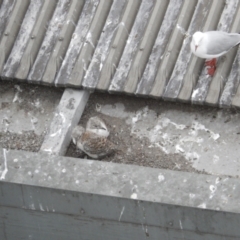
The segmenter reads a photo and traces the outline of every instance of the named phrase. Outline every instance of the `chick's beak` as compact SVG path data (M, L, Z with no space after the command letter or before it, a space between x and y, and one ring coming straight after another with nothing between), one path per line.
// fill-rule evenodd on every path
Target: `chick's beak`
M198 45L195 45L195 53L197 51Z

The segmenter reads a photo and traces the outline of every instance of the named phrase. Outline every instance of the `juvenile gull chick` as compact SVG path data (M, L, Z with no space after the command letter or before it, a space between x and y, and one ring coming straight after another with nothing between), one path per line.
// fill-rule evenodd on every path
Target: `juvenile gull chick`
M99 117L95 116L96 117L91 117L88 121L86 127L86 131L91 132L92 132L98 135L98 136L107 137L109 136L109 131L106 125Z
M116 149L115 145L104 136L100 136L90 131L85 130L82 126L78 125L73 129L72 136L73 143L80 149L84 152L89 156L95 159L100 159L106 156L110 155L114 153Z
M193 34L192 40L190 45L192 53L198 57L208 59L205 61L205 65L208 66L208 75L213 76L216 69L216 58L217 58L225 54L231 49L240 43L240 34L236 33L228 33L220 31L216 31L200 32L198 31Z

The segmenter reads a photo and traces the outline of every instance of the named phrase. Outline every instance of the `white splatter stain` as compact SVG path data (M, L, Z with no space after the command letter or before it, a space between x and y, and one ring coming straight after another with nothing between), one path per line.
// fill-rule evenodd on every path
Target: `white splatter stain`
M203 203L199 205L196 207L206 209L206 203Z
M209 185L211 186L209 188L212 193L214 193L216 191L217 187L213 185Z
M182 230L183 229L181 220L179 220L180 229Z
M62 173L65 173L66 171L66 169L62 169Z
M41 211L45 211L42 205L42 204L39 203L39 207Z
M190 192L189 196L192 200L195 196L195 194L191 193Z
M6 149L3 149L4 164L4 170L1 175L0 180L6 179L5 178L8 171L7 161L7 157L6 152L7 152Z
M33 204L35 203L29 205L29 207L30 209L35 210L35 205Z
M138 194L134 193L129 197L132 199L137 199L137 195Z
M209 188L211 192L211 193L209 197L209 199L212 199L214 195L217 188L216 186L212 185L211 184Z
M119 222L120 221L124 212L125 208L125 206L124 206L121 211L119 218Z
M158 177L158 182L161 182L165 180L165 177L161 174L159 174Z
M185 152L183 148L178 144L175 146L175 149L176 153L184 153Z
M181 26L178 24L176 25L178 26L176 26L179 31L180 31L182 35L185 35L186 34L186 30Z
M216 164L218 163L220 158L218 157L220 156L214 155L213 158L213 163Z
M218 176L215 181L215 184L218 184L220 182L220 178Z
M187 160L194 161L199 159L200 158L199 154L198 154L195 152L188 152L183 156L185 156Z
M61 134L62 130L60 129L57 130L57 131L51 134L50 133L50 137L54 137Z

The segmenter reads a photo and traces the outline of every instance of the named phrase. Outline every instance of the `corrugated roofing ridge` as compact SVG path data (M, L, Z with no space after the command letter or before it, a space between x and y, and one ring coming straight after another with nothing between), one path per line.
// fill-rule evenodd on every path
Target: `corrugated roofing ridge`
M210 76L206 74L205 69L204 68L199 77L198 82L196 86L193 91L192 97L191 99L193 103L200 104L204 104L207 96L208 90L212 80ZM234 8L232 4L227 4L229 3L227 2L232 3L237 1L227 1L229 2L224 1L224 9L223 9L221 17L217 27L217 30L230 32L229 31L234 17L233 13L229 14L229 21L227 17L226 19L224 14L228 14L231 11L235 12L236 8ZM219 88L217 89L219 92L220 85L219 85L215 87ZM220 78L218 83L220 83L221 79ZM233 50L236 51L236 50L237 49Z
M110 92L123 92L125 83L127 80L128 75L135 58L138 50L139 48L149 21L156 2L156 0L143 0L141 3L140 7L130 33L126 42L126 44L122 55L119 63L116 69L116 71L112 79L109 89Z
M171 34L175 27L178 19L179 13L181 11L182 3L183 5L183 0L171 0L169 3L164 16L162 23L160 27L159 32L151 52L149 59L142 76L140 80L139 81L136 92L137 95L145 95L150 94L150 92L153 87L154 81L157 81L156 77L159 66L164 56L164 52Z
M183 84L184 78L186 74L188 66L192 56L192 54L189 48L191 41L190 35L191 36L199 29L206 20L208 16L208 10L210 7L212 3L211 1L198 1L197 5L196 6L190 23L189 26L184 34L185 37L183 42L179 53L174 66L173 70L171 74L167 85L163 94L163 98L166 100L173 100L177 99L178 96L180 91Z
M178 100L185 102L190 101L192 94L193 90L196 86L200 71L203 69L204 60L196 57L192 55L190 63L189 63L187 71L185 75L185 78L183 82L181 90L178 96ZM215 29L217 25L222 11L223 11L225 1L213 0L206 20L202 27L202 31L207 31Z
M1 4L0 15L2 19L0 26L0 67L4 68L1 74L2 78L16 78L23 81L67 87L68 86L115 93L117 92L164 99L168 100L189 102L223 107L240 106L240 98L238 64L239 53L235 47L227 55L225 60L218 61L218 68L213 78L209 77L203 67L204 60L197 58L191 54L189 46L191 40L190 36L197 30L207 31L213 29L236 32L240 30L239 21L240 2L236 0L141 0L56 0L52 1L44 0L25 0L21 1L3 0ZM18 21L22 24L14 24Z
M169 42L164 52L163 57L161 60L160 66L158 68L154 84L150 93L150 97L151 96L158 98L162 98L163 95L167 84L174 68L174 67L177 57L182 45L186 31L185 29L187 29L189 25L197 3L197 0L191 1L193 0L185 0L183 3L181 10L179 13L177 21L173 31L170 37Z

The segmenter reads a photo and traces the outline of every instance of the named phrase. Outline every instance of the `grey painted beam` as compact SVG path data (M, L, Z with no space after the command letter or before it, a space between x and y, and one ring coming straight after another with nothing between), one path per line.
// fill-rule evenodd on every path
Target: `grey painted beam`
M20 28L26 12L28 8L30 1L31 0L23 0L21 1L16 1L16 2L11 13L11 16L6 26L5 31L0 43L0 53L1 51L0 58L0 71L2 71L4 65L8 58L12 48L14 44L14 42Z
M4 0L1 5L0 12L0 20L1 18L0 25L0 38L2 38L8 21L11 16L12 11L14 6L16 2L16 0Z
M191 36L199 29L199 25L195 23L203 22L203 23L207 20L208 12L211 7L211 1L206 0L204 1L199 1L195 8L195 10L189 26L185 34L185 38L182 44L182 46L177 59L172 73L163 95L163 99L165 100L169 100L173 101L176 100L183 84L184 78L186 74L187 70L187 68L191 59L192 54L189 48L191 41Z
M138 83L141 78L152 50L155 41L158 34L159 29L161 25L165 15L167 7L168 7L169 1L163 0L165 1L156 1L150 18L146 29L142 40L140 44L137 52L135 56L127 77L124 87L124 92L127 93L131 94L135 93L137 86Z
M153 87L154 81L158 82L158 79L155 79L157 74L158 68L164 55L164 51L170 39L171 34L174 29L176 25L181 8L183 4L183 0L171 0L166 11L165 15L158 34L146 67L137 87L136 94L137 95L148 95Z
M123 26L122 18L123 14L126 9L126 6L130 3L126 0L118 1L114 0L112 5L104 27L93 56L91 60L91 62L86 73L84 77L83 83L83 87L88 89L91 90L95 89L98 83L102 73L102 69L104 69L104 65L106 64L107 58L111 50L113 41L116 34L116 33L122 24ZM107 82L106 78L105 77L105 82Z
M116 67L116 71L114 75L111 83L109 87L109 92L122 92L127 81L129 72L132 66L133 62L128 60L132 59L136 59L135 58L137 54L146 30L153 11L156 0L142 0L141 4L134 23L130 33L127 40L124 50L119 63ZM144 19L144 21L141 20Z
M87 0L86 0L73 35L64 59L62 63L61 67L56 77L55 81L55 85L63 85L68 83L69 79L73 78L77 78L78 75L76 71L74 77L72 72L75 66L75 64L78 58L87 39L87 34L88 32L98 7L99 1L100 0L93 0L95 1Z
M141 1L132 0L128 0L127 5L124 12L122 17L121 22L116 30L116 34L114 37L113 43L111 44L111 48L106 60L105 64L103 65L100 78L98 83L97 88L101 90L105 90L108 89L108 88L111 83L112 78L115 73L117 67L121 58L126 42L129 36L129 32L130 32L133 25L141 3Z
M58 40L55 45L46 67L46 69L42 78L42 82L50 84L54 82L56 76L58 71L59 71L61 64L69 45L70 40L72 39L72 35L76 25L77 21L78 20L84 4L84 0L74 0L76 1L72 1L67 15L62 28L58 36Z
M87 91L70 89L66 89L64 92L59 104L57 108L54 116L48 133L45 138L40 150L53 154L60 155L64 155L69 144L71 140L71 133L72 129L76 126L79 121L89 97L89 92Z
M194 13L195 8L197 4L197 0L191 1L193 0L186 0L184 2L176 24L176 26L172 33L171 37L166 48L155 78L155 81L152 88L150 92L150 95L154 97L161 98L165 90L165 88L168 82L172 72L175 64L185 36L185 31L189 26L192 17Z
M240 221L240 179L174 171L136 166L81 159L55 156L44 153L37 153L0 149L0 219L0 233L1 239L16 239L16 235L20 239L79 239L80 234L82 239L155 239L193 239L210 240L239 239L240 235L239 225Z
M69 2L68 0L59 0L56 7L52 17L48 24L47 30L40 48L35 61L28 76L28 79L37 83L40 82L44 82L44 84L50 84L54 82L55 77L57 68L57 63L59 67L61 62L58 55L59 54L59 50L55 48L58 44L62 45L61 49L64 53L64 46L66 43L65 49L67 46L71 39L73 30L74 30L74 26L73 22L77 20L81 11L81 6L83 3L83 1L73 1ZM50 77L46 79L46 75L44 75L45 71L49 71L49 67L53 73L48 76ZM54 54L56 57L55 62L51 59ZM66 32L66 28L68 28L68 35ZM76 12L73 14L74 10ZM65 33L65 35L61 34Z
M239 92L240 90L239 86L240 80L240 50L238 50L229 75L228 81L227 81L220 99L219 102L220 107L226 107L235 106L240 107L240 102L239 98L240 96Z
M98 41L101 34L110 9L112 5L113 0L103 0L105 1L100 1L96 10L96 12L92 20L91 25L88 32L87 33L84 44L83 45L80 53L77 59L76 60L75 65L72 71L71 75L67 84L70 86L79 86L81 85L87 69L90 63Z
M22 23L20 30L10 54L5 65L2 73L2 77L7 78L11 78L13 79L18 68L25 50L27 46L27 44L31 37L31 33L42 7L43 1L45 0L34 0L36 1L31 1L25 16Z
M48 23L50 20L55 9L57 2L58 1L49 1L45 0L42 6L40 14L39 14L32 31L30 41L28 41L27 45L21 60L19 67L16 72L15 77L16 78L21 80L25 80L27 77L36 58L39 50L40 48L46 32Z
M238 107L240 106L239 95L238 91L240 79L240 69L239 65L240 61L240 52L239 47L234 60L234 61L225 86L224 87L222 94L219 101L219 105L222 107L230 107L231 105L234 106ZM235 19L233 27L239 24L238 19L240 14L240 10L239 9L236 15L236 19Z

